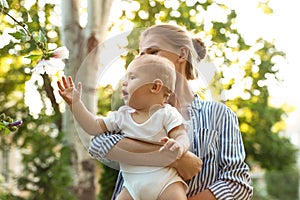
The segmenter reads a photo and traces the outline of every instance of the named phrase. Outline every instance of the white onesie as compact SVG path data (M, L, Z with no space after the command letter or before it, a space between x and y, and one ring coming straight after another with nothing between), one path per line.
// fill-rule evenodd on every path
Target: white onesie
M177 110L177 109L168 104L166 104L154 112L148 120L142 123L137 123L132 119L131 114L133 109L127 106L120 107L118 111L113 112L103 119L106 126L109 131L120 130L123 132L126 137L132 138L152 143L159 143L160 138L167 136L169 131L178 126L183 124L184 120L181 115ZM167 167L159 167L137 166L129 165L124 163L120 163L120 167L124 178L124 185L134 200L150 200L157 199L164 190L171 184L179 181L183 183L187 190L187 185L177 173L175 169Z

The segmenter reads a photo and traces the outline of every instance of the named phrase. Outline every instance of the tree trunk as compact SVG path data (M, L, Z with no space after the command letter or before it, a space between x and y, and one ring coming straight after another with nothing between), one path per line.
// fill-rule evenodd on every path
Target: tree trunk
M88 0L88 22L86 27L81 27L79 21L79 5L80 0L62 0L62 21L61 34L63 44L69 49L70 53L68 61L66 62L65 73L66 76L72 76L76 84L80 81L83 85L83 91L82 98L86 106L91 112L96 113L97 109L97 101L95 93L97 82L99 55L99 51L95 50L95 49L104 39L107 30L106 26L108 19L112 1L108 0ZM75 121L69 109L67 109L63 116L63 129L66 133L66 137L70 145L72 151L70 161L73 179L73 191L79 200L96 200L97 188L98 171L96 161L92 159L88 153L88 147L90 138L78 125Z

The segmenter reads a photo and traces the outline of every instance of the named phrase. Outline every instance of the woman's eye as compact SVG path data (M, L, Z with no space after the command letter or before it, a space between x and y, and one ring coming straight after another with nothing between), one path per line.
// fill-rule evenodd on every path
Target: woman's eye
M160 51L158 50L151 50L149 53L150 54L155 55Z
M129 76L130 81L131 80L134 80L135 78L135 76Z

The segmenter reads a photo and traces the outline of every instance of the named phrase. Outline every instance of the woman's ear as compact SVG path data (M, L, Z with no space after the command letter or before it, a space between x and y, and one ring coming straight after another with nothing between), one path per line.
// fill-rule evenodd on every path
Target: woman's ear
M153 87L152 85L151 92L152 92L156 94L160 92L163 86L163 82L159 79L155 79L153 82Z
M188 59L189 50L185 47L181 47L180 49L180 53L179 57L178 62L187 61Z

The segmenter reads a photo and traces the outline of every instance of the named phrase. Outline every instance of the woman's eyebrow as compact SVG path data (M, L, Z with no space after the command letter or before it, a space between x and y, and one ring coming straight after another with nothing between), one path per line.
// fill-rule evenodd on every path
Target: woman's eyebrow
M127 77L135 74L133 72L130 72L126 73L126 75Z
M160 49L160 47L156 46L151 46L141 49L141 53L142 52L152 49Z

